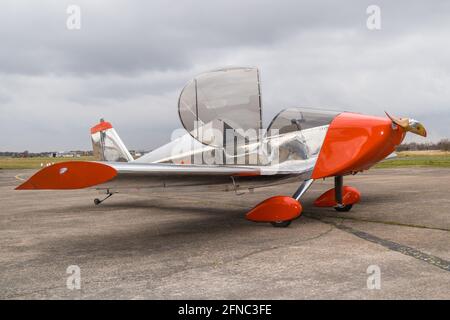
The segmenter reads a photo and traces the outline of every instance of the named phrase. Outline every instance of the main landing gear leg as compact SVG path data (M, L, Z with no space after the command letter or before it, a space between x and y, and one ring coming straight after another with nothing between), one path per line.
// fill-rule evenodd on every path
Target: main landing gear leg
M107 196L105 198L101 199L101 200L97 198L95 200L94 198L94 203L95 205L99 205L103 202L105 201L113 195L113 193L109 192L109 189L107 192Z
M305 180L300 186L297 190L292 197L293 198L298 201L302 196L309 188L313 182L314 180L312 179L308 179L310 180Z

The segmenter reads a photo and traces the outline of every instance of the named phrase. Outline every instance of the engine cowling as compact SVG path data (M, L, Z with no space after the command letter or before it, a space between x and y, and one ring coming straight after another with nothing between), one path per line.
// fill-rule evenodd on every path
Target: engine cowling
M317 160L312 176L313 179L335 176L340 176L366 170L395 151L395 147L401 143L405 136L405 130L394 124L390 119L351 113L341 113L333 119L328 130Z

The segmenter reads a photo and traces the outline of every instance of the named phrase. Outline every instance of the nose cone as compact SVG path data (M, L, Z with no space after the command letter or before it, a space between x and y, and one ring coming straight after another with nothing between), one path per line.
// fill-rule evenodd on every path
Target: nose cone
M409 126L407 131L409 131L418 135L425 137L427 136L427 132L424 126L420 123L414 120L414 122Z
M332 176L349 174L355 172L366 170L378 162L382 160L391 153L395 151L395 147L400 144L405 135L405 131L397 125L393 125L390 119L351 113L341 113L332 121L328 130L312 175L314 179Z

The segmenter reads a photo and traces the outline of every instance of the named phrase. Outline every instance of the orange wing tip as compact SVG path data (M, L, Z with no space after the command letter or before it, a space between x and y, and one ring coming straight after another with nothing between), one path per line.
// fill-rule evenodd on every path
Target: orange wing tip
M91 134L94 134L98 132L113 128L112 124L109 122L104 121L99 123L93 127L91 129Z
M296 200L290 197L286 196L275 196L265 200L256 206L251 210L247 213L246 218L251 221L260 222L266 222L285 221L292 220L296 218L300 215L302 211L302 207L300 203Z
M335 197L335 189L333 188L324 193L318 198L314 201L314 206L319 207L333 207L337 205ZM356 188L348 186L343 186L342 200L344 205L348 205L358 203L361 197L360 193Z
M90 187L107 182L117 176L117 171L109 165L95 162L77 161L71 162L63 162L55 164L40 170L29 179L15 189L18 190L56 190L79 189Z

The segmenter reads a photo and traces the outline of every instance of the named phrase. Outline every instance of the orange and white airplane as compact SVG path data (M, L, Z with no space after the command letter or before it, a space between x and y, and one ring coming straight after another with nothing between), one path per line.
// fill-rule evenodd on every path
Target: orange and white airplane
M79 161L56 163L41 170L15 189L20 190L49 190L92 188L104 192L106 196L103 200L95 199L95 204L99 204L115 193L146 191L150 192L166 188L183 188L210 191L231 191L237 194L263 187L297 181L300 188L291 196L274 196L260 203L246 214L248 220L260 222L269 222L276 227L286 227L302 213L300 198L316 179L335 177L335 187L321 195L314 204L321 207L333 207L338 211L349 211L360 199L360 193L355 188L343 185L343 176L357 173L367 169L392 154L408 131L426 137L426 130L422 124L412 119L394 117L387 114L387 118L364 115L356 113L304 108L291 108L283 110L274 117L267 129L262 128L261 99L258 68L227 68L200 74L188 83L181 92L178 104L180 120L186 130L183 135L163 146L137 159L133 158L110 123L102 120L90 130L96 161Z

